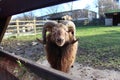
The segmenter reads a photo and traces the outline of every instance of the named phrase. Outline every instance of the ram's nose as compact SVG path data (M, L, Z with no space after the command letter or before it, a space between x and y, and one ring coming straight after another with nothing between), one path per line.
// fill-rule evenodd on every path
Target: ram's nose
M63 39L57 39L57 42L63 42Z

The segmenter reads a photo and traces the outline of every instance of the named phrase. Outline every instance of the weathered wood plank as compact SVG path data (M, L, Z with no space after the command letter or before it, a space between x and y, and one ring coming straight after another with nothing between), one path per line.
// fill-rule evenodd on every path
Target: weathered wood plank
M19 0L0 0L0 16L8 17L9 16L24 12L36 9L50 6L55 5L62 3L69 2L70 1L74 1L72 0L21 0L23 1Z
M7 27L11 18L11 16L9 17L0 17L0 42L1 42L5 32L6 32Z
M17 78L6 70L0 67L0 80L20 80Z
M42 79L53 80L81 80L79 78L72 76L57 70L51 68L47 68L47 67L41 65L31 61L21 57L11 54L7 52L3 51L0 50L0 57L8 57L9 60L13 60L11 61L14 62L18 60L27 68L34 73L40 77L44 78Z

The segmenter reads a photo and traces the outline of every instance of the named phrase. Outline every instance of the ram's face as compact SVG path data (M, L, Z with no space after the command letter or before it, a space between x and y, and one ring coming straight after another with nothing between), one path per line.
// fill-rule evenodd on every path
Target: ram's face
M65 25L58 25L58 27L54 27L52 31L52 40L56 42L55 43L59 46L63 46L65 44L67 36L68 36L68 30ZM60 26L60 27L59 28L59 26ZM62 26L62 27L61 28L61 26Z

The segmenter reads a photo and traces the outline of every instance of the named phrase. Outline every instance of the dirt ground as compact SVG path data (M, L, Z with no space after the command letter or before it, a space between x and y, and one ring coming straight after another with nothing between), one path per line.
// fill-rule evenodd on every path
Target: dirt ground
M26 58L30 60L32 60L39 64L41 64L47 67L50 67L48 62L47 61L45 57L43 46L36 41L31 41L27 42L14 40L15 41L9 40L11 41L7 40L5 40L1 43L0 48L1 49L5 50L11 53L12 54L18 55ZM74 65L73 69L72 67L69 73L67 73L73 76L79 77L80 79L81 80L120 80L120 72L118 71L105 69L103 70L97 69L87 66L83 66L82 64L75 62Z

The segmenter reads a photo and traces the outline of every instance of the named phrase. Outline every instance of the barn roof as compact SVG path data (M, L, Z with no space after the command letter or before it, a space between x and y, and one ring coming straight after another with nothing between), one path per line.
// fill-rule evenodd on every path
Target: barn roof
M113 10L109 10L104 13L107 14L118 13L120 12L120 9L111 9Z

